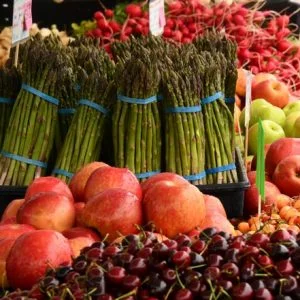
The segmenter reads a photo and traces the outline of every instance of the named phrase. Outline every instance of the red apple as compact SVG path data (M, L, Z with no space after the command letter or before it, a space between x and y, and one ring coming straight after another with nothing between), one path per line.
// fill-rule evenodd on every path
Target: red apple
M84 202L76 202L75 204L74 202L75 212L75 226L84 227L83 223L81 221L82 213L86 203Z
M0 223L0 225L5 224L17 224L17 222L16 217L12 217L8 218L4 220L3 219Z
M234 235L235 233L234 227L224 215L220 214L217 212L213 213L211 213L207 214L200 227L200 231L201 231L207 228L211 228L213 227L220 231L228 232L230 234Z
M89 237L77 236L79 237L76 237L68 240L72 251L72 257L75 258L79 256L82 249L86 247L90 247L94 242L95 244L95 240Z
M259 72L261 73L256 74L253 79L252 82L252 88L254 88L257 84L267 80L270 80L277 81L277 77L273 74L263 72ZM254 97L253 99L255 99Z
M252 89L252 98L255 99L263 98L264 99L275 106L282 108L285 106L289 103L289 91L287 86L285 83L275 80L265 80L255 85Z
M71 256L71 249L68 240L61 234L52 230L36 230L25 234L24 234L17 239L12 247L7 259L6 269L8 281L13 288L30 289L45 273L48 268L56 268L61 265L70 265L72 261Z
M256 183L256 171L251 171L247 173L247 175L250 185L252 185ZM265 178L266 181L271 181L268 175L266 173Z
M49 176L48 177L44 177L36 178L28 187L26 191L25 197L25 201L27 201L33 197L31 196L33 196L41 192L55 192L55 193L63 195L73 201L73 196L67 184L61 180L55 177Z
M244 214L247 215L253 215L257 214L258 210L258 204L259 196L256 184L252 184L250 188L245 191ZM262 202L262 209L265 211L270 211L270 210L275 202L276 200L276 196L280 193L279 189L272 183L267 181L265 183L265 200L263 204Z
M162 172L164 173L160 173L149 178L141 184L143 193L144 196L150 188L156 183L162 181L169 181L180 184L189 184L189 181L188 181L181 176L175 173L167 172Z
M93 172L87 181L84 193L84 197L86 202L90 200L95 195L109 189L116 188L123 189L137 196L140 201L142 198L142 189L137 179L133 173L129 169L123 168L105 167L101 167Z
M203 194L193 185L184 183L182 184L176 183L169 181L161 181L153 185L147 192L143 200L145 216L147 222L153 222L157 231L162 233L171 239L179 233L188 233L194 228L200 225L205 217L205 203Z
M217 212L227 218L227 215L224 207L221 201L216 197L209 195L204 195L204 198L206 210L206 214L209 214Z
M74 202L62 194L58 194L54 192L45 192L37 194L30 199L24 202L24 203L20 208L17 215L17 222L25 224L29 224L39 229L51 229L56 231L61 232L68 229L72 227L75 221L75 213Z
M24 202L26 200L22 199L16 199L14 200L13 200L8 204L3 213L1 220L2 221L15 217L16 217L18 211L20 207Z
M276 167L280 162L280 161L288 156L293 155L300 155L300 138L282 138L272 143L267 153L266 158L265 165L266 163L266 170L267 174L271 177L273 176L273 173Z
M33 226L25 224L1 224L0 227L0 240L3 239L16 239L23 234L28 232L35 231L35 229Z
M123 189L116 188L114 189L109 189L97 194L88 201L83 211L81 219L85 226L95 228L100 232L103 237L109 233L108 240L112 241L117 238L120 234L125 235L137 233L138 231L135 225L142 225L142 203L137 197L137 196ZM96 172L102 169L104 168L94 171Z
M300 155L291 155L281 160L274 171L272 179L282 193L287 195L291 197L298 196L300 195Z
M98 235L94 230L84 227L73 227L73 228L63 231L62 233L65 237L69 239L73 239L79 237L86 237L92 239L96 242L96 241L100 241L100 237Z
M84 190L89 177L95 170L105 166L107 167L108 165L102 162L92 162L82 167L72 178L69 184L69 187L73 195L76 202L80 202L84 201Z
M3 290L4 289L9 287L9 284L7 280L6 267L6 261L9 253L12 247L15 242L15 239L1 239L0 242L0 286Z

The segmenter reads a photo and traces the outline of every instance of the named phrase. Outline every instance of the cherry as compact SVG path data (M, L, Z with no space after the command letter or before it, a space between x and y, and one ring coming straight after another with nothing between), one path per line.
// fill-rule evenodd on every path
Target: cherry
M279 229L272 233L272 235L270 237L270 241L273 243L278 243L288 241L291 239L291 235L288 231L288 230L283 229Z
M112 261L108 260L105 261L101 264L103 269L107 271L109 271L112 267L113 269L114 265Z
M192 267L193 266L197 266L203 264L204 264L205 260L204 260L203 256L195 252L190 252L189 254Z
M281 285L282 293L285 294L290 294L295 291L298 287L298 283L296 278L294 276L288 275L290 276L285 277L282 282L282 287Z
M156 244L153 248L153 256L156 258L163 259L161 258L166 258L168 257L169 249L167 245L163 243L160 243Z
M150 247L145 247L141 249L140 249L137 254L137 258L138 257L142 258L147 259L151 256L153 249Z
M84 273L88 264L88 262L84 259L86 258L80 258L80 256L74 261L73 266L74 270L79 273Z
M129 266L130 262L133 260L134 256L132 254L124 252L120 253L118 253L114 258L114 259L116 263L117 264L121 266L125 267Z
M263 280L266 288L272 292L273 293L277 293L279 288L279 281L277 279L270 277L268 278L267 278Z
M232 290L233 285L232 281L226 280L222 279L224 280L219 280L218 282L218 286L223 288L224 290L229 291L231 288Z
M300 266L300 246L299 248L294 250L295 251L292 251L291 255L291 259L294 265L299 268Z
M122 283L123 287L127 290L132 290L140 286L141 282L139 277L135 275L127 275L123 278Z
M124 245L128 245L132 243L139 243L140 241L140 236L137 234L132 234L125 236L125 237L122 241L123 246Z
M98 278L103 276L104 274L104 272L100 266L95 265L93 266L88 269L86 274L89 279L90 279L97 277L95 278L99 277Z
M221 265L223 261L223 257L221 255L215 254L209 254L207 258L207 265L209 266L220 267L220 265Z
M206 288L205 284L203 284L200 280L196 279L193 280L192 280L187 284L187 288L194 294L192 295L197 295L202 292L206 290Z
M239 269L237 265L229 262L222 265L221 269L222 277L225 279L230 279L228 280L236 279L239 274Z
M175 282L177 278L176 273L176 271L172 269L168 268L167 268L165 269L164 269L162 273L162 277L166 282L170 284L171 283Z
M188 246L183 246L178 249L180 251L184 251L188 253L190 253L192 251L190 247ZM170 250L173 251L175 250Z
M185 246L191 246L192 243L190 238L186 235L182 234L177 235L174 239L177 243L178 244L178 248Z
M290 296L286 295L279 295L275 297L275 300L293 300Z
M243 281L249 281L250 279L254 278L255 274L254 269L254 267L243 267L240 271L240 276Z
M193 295L191 291L187 289L183 288L183 289L178 290L175 295L174 299L177 300L191 300L193 299Z
M257 247L249 245L246 245L242 251L243 255L248 256L253 256L251 257L255 256L254 257L258 255L260 251Z
M273 261L272 260L269 256L265 255L260 255L257 257L257 261L260 266L265 267L263 268L269 267L273 265Z
M189 270L187 274L186 272L184 275L184 280L185 284L189 284L192 281L196 279L199 280L202 276L203 275L199 272L193 270Z
M240 250L236 248L229 248L226 252L224 258L225 261L229 262L238 263L239 261L239 256Z
M189 266L191 262L191 258L189 254L185 251L178 251L172 256L172 260L175 265L180 268L185 268Z
M227 233L229 232L220 231L218 234L223 237L227 240L229 240L231 238L231 234Z
M167 262L163 260L164 261L158 261L160 262L153 263L153 267L156 271L160 271L159 272L164 270L164 269L168 267L168 266Z
M157 296L162 294L166 292L167 288L167 283L163 280L158 277L153 278L149 279L148 283L149 291L150 295L154 295Z
M264 247L270 240L267 234L264 234L260 232L257 232L252 235L248 241L248 243L254 246L260 247Z
M206 245L205 241L202 240L198 240L194 242L191 247L192 251L197 252L195 253L200 253L205 249Z
M104 242L100 241L93 243L92 246L93 248L97 248L104 249L106 246Z
M147 272L148 267L147 266L146 260L142 258L134 258L130 263L129 268L129 272L135 275L142 276L146 274Z
M177 250L178 246L178 245L177 241L169 239L162 242L169 248L167 249L173 250Z
M134 255L140 250L140 242L131 242L127 247L127 252Z
M205 229L200 233L199 238L202 240L208 240L213 236L218 233L218 230L215 228L207 228Z
M265 288L265 284L264 284L263 280L259 279L255 279L255 280L250 283L250 284L253 289L253 290L257 290L260 289Z
M288 259L286 260L282 260L276 263L276 267L277 271L282 275L280 276L291 275L293 273L294 273L295 270L290 260Z
M65 277L65 282L69 282L73 281L78 277L81 275L77 272L73 271L69 272Z
M225 253L225 252L228 248L228 244L225 238L221 236L217 235L215 235L212 239L208 247L209 251L213 253L217 253L221 254Z
M120 248L115 245L111 245L111 246L106 247L103 252L103 257L105 258L109 257L113 257L117 255L121 250Z
M102 257L103 252L104 250L100 248L92 248L88 250L85 254L88 260L96 260Z
M268 289L264 288L260 288L256 290L254 294L255 294L255 299L260 300L273 300L273 297L271 293Z
M246 282L242 282L232 288L232 296L233 300L251 300L253 297L253 290L249 283Z
M108 294L102 294L104 295L99 295L97 298L97 300L113 300L114 299L113 296L112 296Z
M272 259L277 260L281 260L289 258L290 254L288 248L286 246L279 244L274 244L271 248L270 255Z
M72 267L68 266L60 266L62 267L58 267L55 274L58 279L64 279L67 275L67 274L73 270Z
M219 268L217 267L207 267L204 272L203 277L207 280L215 281L216 280L220 277L221 273Z

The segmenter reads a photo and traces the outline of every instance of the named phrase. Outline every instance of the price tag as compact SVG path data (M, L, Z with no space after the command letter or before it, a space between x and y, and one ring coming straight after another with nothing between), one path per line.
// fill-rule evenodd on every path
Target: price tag
M14 0L13 13L13 23L12 44L14 46L21 42L29 37L29 31L32 25L32 0Z
M164 0L150 0L149 7L149 19L150 31L153 35L157 36L162 34L165 26L166 24L165 11L164 4Z
M246 71L246 89L245 106L245 126L246 128L249 124L250 118L250 110L252 94L251 92L252 86L252 74L250 71Z

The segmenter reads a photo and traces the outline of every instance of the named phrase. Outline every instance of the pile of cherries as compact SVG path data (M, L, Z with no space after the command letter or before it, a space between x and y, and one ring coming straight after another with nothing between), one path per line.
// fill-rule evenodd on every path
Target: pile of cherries
M293 300L300 299L300 236L286 230L278 230L270 235L259 232L252 235L246 235L234 237L224 232L219 232L212 227L203 231L197 238L192 240L187 236L182 234L173 239L158 241L159 235L149 232L142 232L137 235L126 236L120 243L110 244L103 242L98 242L89 247L83 249L80 256L74 259L72 266L62 266L55 270L50 270L31 291L14 291L2 299L36 299L75 299L124 300L139 299L143 300L170 299L180 300L201 299L219 300L226 299L236 299Z

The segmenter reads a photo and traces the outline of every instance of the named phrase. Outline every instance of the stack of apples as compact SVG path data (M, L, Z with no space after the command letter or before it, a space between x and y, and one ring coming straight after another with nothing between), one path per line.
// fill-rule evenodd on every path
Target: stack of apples
M82 249L100 240L112 242L121 237L139 232L144 225L153 224L157 232L168 238L173 238L180 233L185 233L192 236L209 227L215 227L220 230L235 234L234 228L226 217L226 213L219 199L211 196L204 195L194 186L180 176L172 173L162 173L152 177L140 184L133 173L128 169L111 167L101 162L95 162L85 166L74 175L69 186L57 178L51 177L36 178L26 191L25 198L12 201L4 212L0 226L0 285L4 287L11 286L15 288L29 289L45 273L48 268L55 268L61 265L70 265L73 257L77 257Z
M272 213L275 203L280 199L286 199L300 196L300 138L289 138L285 137L265 146L265 167L266 171L265 192L265 200L262 206L263 210ZM255 163L252 163L252 171L248 172L248 176L251 186L245 193L245 215L255 215L258 211L258 191L255 182L256 178Z

